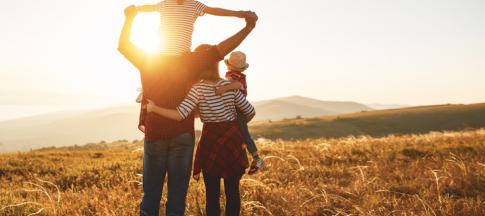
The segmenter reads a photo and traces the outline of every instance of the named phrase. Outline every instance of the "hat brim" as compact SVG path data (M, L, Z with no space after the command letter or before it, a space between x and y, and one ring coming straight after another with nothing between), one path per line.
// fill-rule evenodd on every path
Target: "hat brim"
M238 71L242 71L246 70L249 66L249 65L247 62L244 67L237 67L233 65L230 64L227 58L226 60L225 58L224 62L229 69L232 70Z

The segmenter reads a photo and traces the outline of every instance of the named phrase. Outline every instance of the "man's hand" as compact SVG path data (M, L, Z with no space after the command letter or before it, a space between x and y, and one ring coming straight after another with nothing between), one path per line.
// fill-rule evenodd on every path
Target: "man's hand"
M246 22L249 27L254 28L256 25L257 20L258 22L258 17L256 13L251 11L247 11L249 12L246 12L245 18Z
M124 11L126 17L135 17L137 15L138 11L136 7L137 6L131 5L127 7Z
M141 132L145 133L146 129L144 125L139 125L138 128Z
M216 45L219 52L219 55L223 57L224 56L228 55L228 54L239 46L245 38L249 35L256 25L256 21L258 20L258 16L253 12L248 12L246 20L246 26L237 33Z
M242 11L243 14L241 18L242 18L249 19L247 18L255 19L257 22L258 17L255 12L251 11Z
M153 101L149 100L148 99L148 104L146 105L147 107L147 112L154 112L154 110L155 110L157 106Z
M237 17L240 18L248 18L253 16L254 12L250 11L237 11Z

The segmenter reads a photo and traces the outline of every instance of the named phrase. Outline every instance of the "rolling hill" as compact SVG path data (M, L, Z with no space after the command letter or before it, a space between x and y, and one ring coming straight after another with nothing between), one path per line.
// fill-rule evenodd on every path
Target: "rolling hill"
M394 109L398 109L403 108L410 107L412 106L400 104L385 104L373 103L371 104L365 104L369 107L375 110L379 110Z
M426 133L433 131L459 130L480 128L485 127L485 103L480 104L462 105L444 105L428 106L363 112L315 118L291 119L275 122L263 122L252 124L251 131L255 138L261 137L273 139L298 139L322 137L338 137L368 135L376 137L385 136L391 134L417 134Z
M31 117L0 122L0 152L20 151L50 146L65 146L70 145L104 141L108 142L123 139L129 140L142 139L143 135L135 128L138 122L138 113L139 109L137 104L126 104L108 108L88 111L73 111L47 114ZM312 117L354 112L371 109L364 105L352 102L339 102L323 101L297 96L282 98L258 102L253 103L257 111L256 121L269 120L279 120L287 118L294 118L297 116L308 117ZM195 125L200 129L200 123Z
M359 103L353 102L324 101L298 96L288 97L275 99L266 101L262 101L254 103L257 113L255 120L281 120L285 118L293 118L297 116L305 117L303 118L348 113L372 110L367 106Z
M257 110L257 121L251 124L251 132L255 138L286 139L299 139L323 137L338 137L368 135L379 137L391 134L402 134L425 133L432 131L459 130L485 127L485 104L459 105L443 105L372 111L365 111L370 109L362 104L347 102L325 102L296 96L254 103ZM62 112L8 121L0 122L0 152L22 151L26 150L52 146L67 146L76 144L95 143L102 141L109 142L119 140L139 140L144 137L136 128L138 117L138 104L128 104L99 110Z
M0 122L0 151L10 151L25 150L48 146L61 146L77 144L82 144L90 142L98 142L102 140L111 141L121 139L141 139L142 135L136 128L138 118L136 114L138 108L134 105L125 105L121 106L91 111L78 111L57 113Z

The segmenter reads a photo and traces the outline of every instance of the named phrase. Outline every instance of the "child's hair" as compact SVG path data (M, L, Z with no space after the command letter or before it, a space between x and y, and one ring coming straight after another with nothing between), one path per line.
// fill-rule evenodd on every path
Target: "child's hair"
M179 5L184 3L184 0L177 0L177 2Z

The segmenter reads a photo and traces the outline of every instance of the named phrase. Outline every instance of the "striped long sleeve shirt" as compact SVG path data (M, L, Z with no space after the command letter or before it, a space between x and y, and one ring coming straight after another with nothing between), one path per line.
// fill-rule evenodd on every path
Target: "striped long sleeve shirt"
M225 80L221 80L215 84L211 84L200 82L192 86L191 90L182 102L177 108L177 110L183 118L187 118L197 106L199 109L201 121L205 123L214 122L226 122L235 121L237 117L236 108L247 116L253 115L255 112L254 107L250 104L239 90L235 91L229 91L220 96L215 94L215 89L216 87L230 84L230 82Z
M200 2L195 0L184 0L182 4L178 4L176 0L163 0L158 5L160 16L160 27L164 36L161 54L168 55L179 55L186 52L190 52L192 40L192 36L196 19L204 14L204 11L207 6Z

